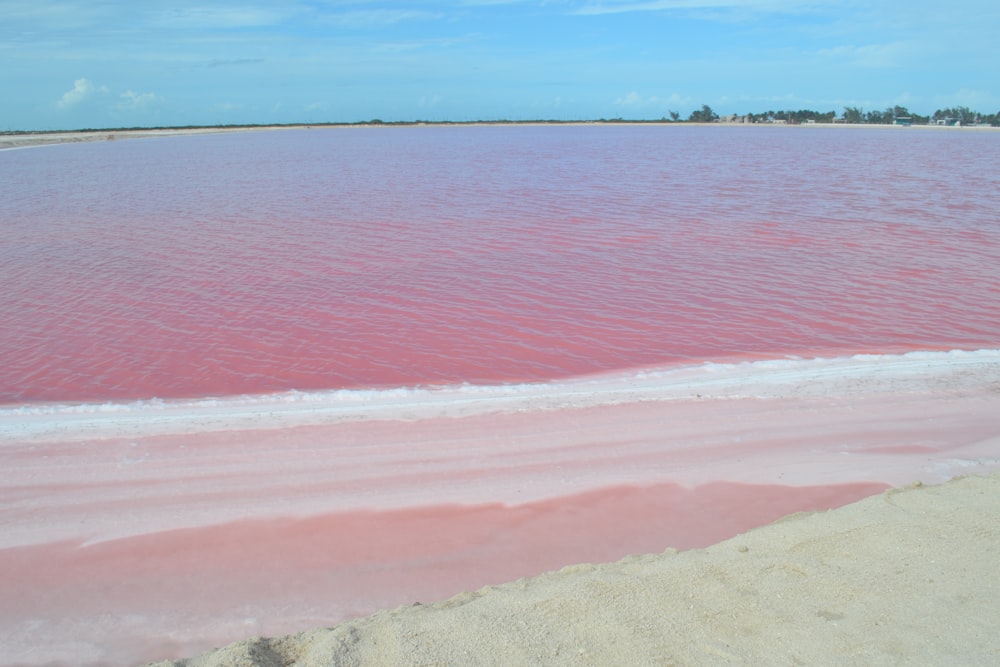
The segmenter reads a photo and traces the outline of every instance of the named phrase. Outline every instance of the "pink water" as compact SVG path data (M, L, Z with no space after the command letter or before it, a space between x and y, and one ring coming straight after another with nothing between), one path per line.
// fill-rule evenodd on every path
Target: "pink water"
M1000 183L1000 135L938 131L618 127L422 127L288 131L99 143L7 152L0 160L2 234L0 249L0 402L121 400L470 382L480 384L558 378L595 372L727 358L990 347L1000 341Z
M312 129L92 143L0 152L0 604L0 665L124 665L189 655L252 635L296 632L390 607L434 600L570 564L712 543L792 512L833 508L890 486L1000 469L1000 133L927 129L558 127Z

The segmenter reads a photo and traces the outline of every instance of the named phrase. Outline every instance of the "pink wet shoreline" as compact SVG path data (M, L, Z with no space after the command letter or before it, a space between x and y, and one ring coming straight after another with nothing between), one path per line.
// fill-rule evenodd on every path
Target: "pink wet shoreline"
M174 530L84 546L70 541L0 551L0 585L14 604L0 607L0 624L16 624L25 617L59 618L86 638L96 621L107 614L140 615L151 623L150 634L110 634L101 646L111 664L189 655L248 633L272 635L292 633L397 606L439 600L469 590L537 574L578 562L609 562L630 554L702 547L793 512L829 509L884 490L886 484L864 483L809 487L716 483L690 489L671 484L654 487L621 487L522 505L447 506L376 512L363 511L296 519L245 520L217 526ZM168 643L156 630L170 621L199 629L200 633Z
M421 418L403 416L259 430L228 430L77 440L5 440L0 453L7 475L0 489L4 528L0 541L0 587L12 593L0 607L0 664L124 664L190 654L248 636L292 632L402 604L433 600L574 563L615 559L630 553L704 546L795 511L821 510L915 480L931 483L1000 467L1000 393L990 390L989 369L980 384L944 389L960 375L942 374L935 390L856 391L803 397L655 400L609 405Z

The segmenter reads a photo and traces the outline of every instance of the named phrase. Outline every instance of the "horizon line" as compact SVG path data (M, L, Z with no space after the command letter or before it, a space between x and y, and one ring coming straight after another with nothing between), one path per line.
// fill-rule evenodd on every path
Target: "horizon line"
M477 125L587 125L608 124L705 125L736 126L744 125L781 126L815 125L830 126L884 127L901 127L893 122L879 123L848 123L841 120L825 121L805 121L783 120L760 122L728 121L720 119L713 121L692 121L684 119L673 120L665 118L649 119L627 119L618 117L610 118L565 120L555 119L531 119L511 120L507 119L454 121L450 120L411 120L385 121L375 118L369 120L353 121L294 122L286 123L238 123L108 127L63 129L0 130L0 136L47 134L189 130L291 128L370 126ZM918 127L955 127L930 123L912 123ZM1000 125L977 124L957 127L1000 128ZM741 118L757 114L734 114L726 117Z

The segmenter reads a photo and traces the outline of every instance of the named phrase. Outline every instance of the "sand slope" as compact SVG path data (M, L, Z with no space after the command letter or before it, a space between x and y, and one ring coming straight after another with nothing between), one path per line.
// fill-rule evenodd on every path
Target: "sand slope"
M339 625L279 639L252 639L187 660L157 665L221 666L226 665L507 665L904 664L909 665L1000 664L1000 579L995 575L1000 552L1000 473L985 477L966 477L938 486L915 486L890 491L829 512L795 515L703 550L633 557L608 565L583 565L458 596L443 602L399 608Z

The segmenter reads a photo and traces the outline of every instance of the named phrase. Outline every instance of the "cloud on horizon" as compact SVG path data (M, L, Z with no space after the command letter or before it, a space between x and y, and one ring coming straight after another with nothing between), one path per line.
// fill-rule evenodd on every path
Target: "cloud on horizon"
M906 62L908 57L912 57L912 49L907 45L896 42L884 44L872 44L860 46L850 45L843 45L821 49L817 52L821 57L843 60L853 65L864 67L892 67Z
M662 97L657 95L643 96L636 91L632 91L626 95L619 97L615 100L615 104L620 107L624 107L635 110L652 109L663 111L691 106L693 102L691 98L674 93L666 97Z
M75 80L73 88L64 93L60 99L56 103L59 108L66 109L77 105L96 94L111 92L106 86L95 86L88 78L80 78Z
M121 101L118 106L119 109L146 109L161 101L161 98L152 92L142 93L137 93L131 90L127 90L123 93L121 93L119 97Z
M85 76L74 80L73 87L68 90L53 105L63 114L82 112L90 116L94 114L108 114L109 118L134 117L138 119L145 117L164 102L164 98L153 92L138 92L130 88L116 95L114 90L109 85L98 85Z

